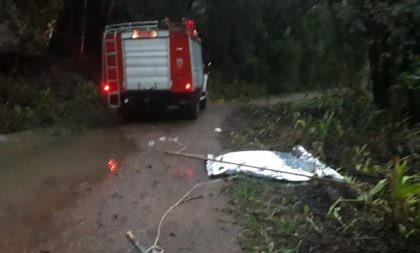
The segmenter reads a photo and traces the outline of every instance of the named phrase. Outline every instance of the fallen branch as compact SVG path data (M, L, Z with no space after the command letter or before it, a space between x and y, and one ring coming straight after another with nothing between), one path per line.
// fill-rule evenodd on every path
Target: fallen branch
M286 171L270 169L268 168L256 166L240 163L225 161L212 158L209 158L203 155L199 154L184 153L173 151L167 150L166 149L165 154L182 157L205 161L212 161L217 162L234 165L252 168L261 170L265 170L274 172L279 173L283 173L297 176L301 176L318 181L325 182L342 184L346 184L345 183L344 181L338 181L333 179L327 178L322 178L315 176L309 176L304 174Z

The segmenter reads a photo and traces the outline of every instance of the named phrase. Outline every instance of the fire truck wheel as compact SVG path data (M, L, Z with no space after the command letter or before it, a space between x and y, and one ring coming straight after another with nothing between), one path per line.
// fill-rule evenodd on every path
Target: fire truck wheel
M143 116L143 112L135 108L128 106L123 105L118 110L120 115L124 122L131 122L139 119Z
M129 122L133 120L134 116L133 111L128 108L124 107L121 107L119 111L120 115L124 122Z
M207 108L207 98L204 98L204 99L200 101L200 109L203 110Z
M187 105L186 110L186 115L189 119L193 119L193 120L198 118L200 110L200 103L198 99L196 100L195 100L190 104Z

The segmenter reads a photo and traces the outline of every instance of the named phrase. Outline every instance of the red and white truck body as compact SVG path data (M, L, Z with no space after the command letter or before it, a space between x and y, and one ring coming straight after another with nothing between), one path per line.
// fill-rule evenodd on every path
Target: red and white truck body
M113 108L126 107L137 108L150 105L163 109L172 105L177 105L185 108L192 118L196 118L199 109L205 107L207 96L205 77L203 66L201 41L192 20L185 20L181 23L174 23L166 20L163 22L153 21L126 23L106 26L103 37L102 64L102 91L107 95L109 106Z

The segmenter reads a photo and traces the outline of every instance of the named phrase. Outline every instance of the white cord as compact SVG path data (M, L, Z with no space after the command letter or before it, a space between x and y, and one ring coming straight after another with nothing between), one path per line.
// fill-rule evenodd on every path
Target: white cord
M166 216L175 208L184 201L185 198L190 194L198 187L204 185L202 184L220 182L221 180L222 179L217 179L215 180L208 181L204 182L201 182L192 187L187 193L172 206L165 212L160 221L158 226L157 235L154 243L150 248L146 250L146 253L162 253L165 251L157 245L160 238L161 231L161 227Z

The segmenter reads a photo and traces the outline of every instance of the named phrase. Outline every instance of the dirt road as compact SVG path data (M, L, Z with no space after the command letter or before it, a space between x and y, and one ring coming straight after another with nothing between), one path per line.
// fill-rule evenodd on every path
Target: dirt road
M20 210L24 205L12 204L0 206L0 222L15 219L0 230L0 252L58 252L62 253L93 252L136 252L127 240L124 233L128 230L132 230L143 246L148 247L153 243L157 230L157 225L163 213L191 188L197 183L208 179L205 173L203 162L163 155L165 149L177 150L183 145L187 146L186 152L201 153L220 153L219 133L215 132L214 128L219 127L233 108L222 105L213 105L206 110L197 121L179 120L174 119L151 122L135 123L118 127L117 131L134 144L129 147L122 145L119 149L126 150L128 155L116 155L111 163L108 172L103 165L98 173L92 173L99 179L87 180L82 177L78 179L76 188L63 187L53 180L48 181L48 175L44 175L47 184L52 184L56 190L41 192L26 202L29 211L25 213ZM160 245L168 252L218 252L241 252L236 240L239 230L234 221L226 197L219 193L223 183L214 183L198 188L193 194L194 199L184 203L173 211L163 224ZM110 149L118 148L118 142L111 145ZM105 142L100 149L108 149ZM56 162L55 166L60 167L65 165ZM15 217L18 212L26 214ZM108 138L105 133L102 138Z

